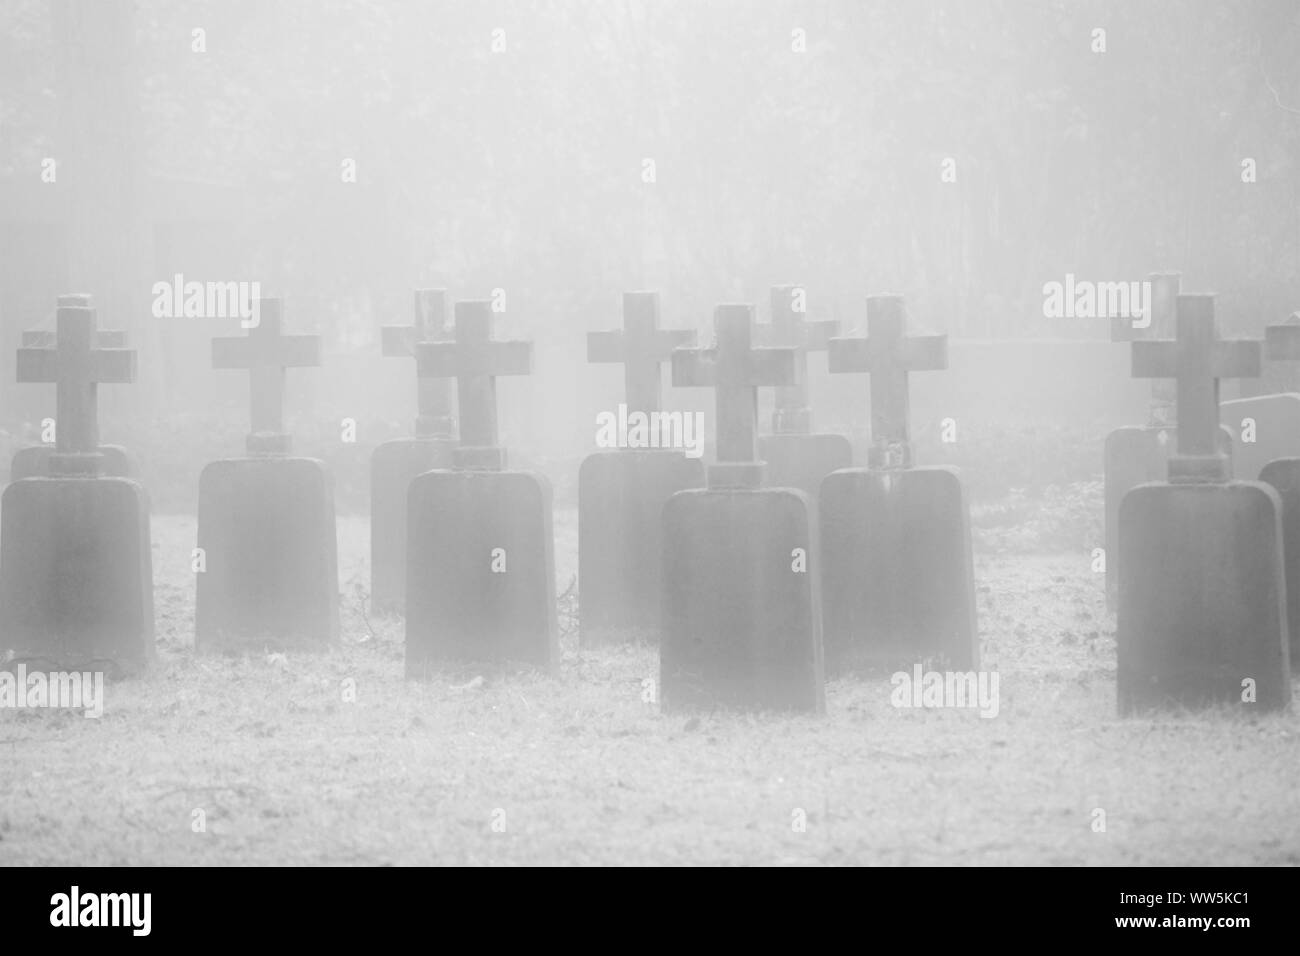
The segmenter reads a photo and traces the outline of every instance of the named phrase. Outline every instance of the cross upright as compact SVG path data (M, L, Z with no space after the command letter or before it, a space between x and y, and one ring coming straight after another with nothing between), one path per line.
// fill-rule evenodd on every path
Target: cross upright
M909 373L915 371L942 370L948 367L947 335L907 336L904 298L900 295L880 295L867 298L867 338L832 338L829 350L829 368L832 373L866 373L870 375L871 443L868 465L873 468L910 468L913 462L910 433Z
M795 385L802 381L796 348L752 347L755 306L744 304L723 304L715 309L715 344L709 349L676 349L672 356L672 379L675 386L711 387L715 389L717 464L708 467L708 487L759 487L762 482L763 463L757 460L756 428L758 387Z
M773 286L770 291L771 323L757 325L760 345L794 347L797 351L796 360L801 368L799 385L777 387L771 428L775 434L811 434L812 419L807 386L807 353L811 351L827 351L831 338L838 334L840 323L835 320L807 320L803 309L804 289L797 285Z
M1176 454L1170 457L1168 468L1170 482L1225 482L1230 477L1227 457L1218 452L1217 437L1219 426L1219 379L1233 377L1257 377L1261 370L1261 342L1253 340L1222 340L1218 338L1215 320L1213 295L1179 295L1176 300L1176 339L1132 342L1132 373L1134 377L1176 379Z
M424 342L447 341L453 336L448 320L448 292L442 289L420 289L415 291L414 304L414 324L406 326L382 326L381 331L382 354L387 357L415 357L417 345ZM416 438L455 438L455 429L451 381L447 379L421 376L417 374L417 416L415 430Z
M56 447L51 459L52 474L59 476L95 476L100 467L97 403L97 384L102 383L128 383L136 381L136 351L120 348L97 347L95 311L88 295L65 295L58 298L54 347L47 347L42 336L40 345L21 347L17 353L17 382L56 383Z
M289 454L292 440L285 430L283 417L285 370L291 367L319 367L321 363L321 341L318 335L282 335L282 300L277 298L258 299L259 321L245 337L219 337L212 340L212 364L216 369L247 369L250 374L250 412L251 430L246 440L247 450L254 455Z
M532 343L527 341L497 341L492 338L493 314L490 300L456 302L454 307L455 323L454 340L449 342L423 342L416 345L417 375L428 378L457 379L457 400L460 417L460 445L456 450L457 467L466 470L492 471L505 469L506 453L498 444L496 377L532 374Z
M661 364L670 361L674 349L695 345L695 331L660 329L659 293L646 291L623 293L623 330L591 332L587 334L587 361L595 363L622 363L624 367L625 394L628 410L649 413L661 410Z

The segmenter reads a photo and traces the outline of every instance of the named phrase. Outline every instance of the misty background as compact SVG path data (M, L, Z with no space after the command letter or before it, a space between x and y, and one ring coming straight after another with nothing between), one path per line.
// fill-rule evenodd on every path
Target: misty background
M138 385L101 387L101 438L129 446L158 509L193 509L199 468L210 458L242 455L247 422L247 373L210 369L211 337L241 333L237 321L153 318L151 286L157 281L261 281L263 294L285 297L288 331L323 335L326 367L288 371L287 414L297 450L334 466L339 510L365 510L368 455L378 442L409 434L414 416L414 363L379 357L379 326L410 323L414 288L446 287L454 300L506 295L497 335L535 341L534 376L499 380L502 436L516 466L540 468L555 482L557 504L573 504L578 459L592 449L596 413L622 400L621 368L585 363L585 332L619 326L623 290L659 290L665 326L707 329L715 304L753 301L766 322L769 286L794 282L807 288L810 318L840 318L847 335L861 324L868 293L905 293L914 332L946 332L956 340L950 371L912 376L920 460L962 464L975 498L1099 474L1105 428L1144 420L1148 383L1129 381L1127 349L1108 343L1106 321L1044 318L1042 284L1066 277L1121 282L1161 270L1182 271L1185 291L1217 291L1224 334L1254 334L1300 308L1300 8L1291 0L1216 5L1167 2L623 2L166 2L5 0L0 12L0 458L37 439L41 417L53 414L53 386L15 385L13 353L23 328L52 327L56 294L92 292L104 327L128 329L141 358ZM826 375L824 357L811 358L816 425L862 438L869 418L865 377ZM711 392L667 390L665 406L711 412ZM960 444L942 449L933 438L940 415L959 418ZM357 443L339 442L341 419L358 421ZM57 160L56 182L41 181L45 159ZM1243 160L1254 159L1256 182L1242 182ZM956 182L940 180L945 160L955 161Z

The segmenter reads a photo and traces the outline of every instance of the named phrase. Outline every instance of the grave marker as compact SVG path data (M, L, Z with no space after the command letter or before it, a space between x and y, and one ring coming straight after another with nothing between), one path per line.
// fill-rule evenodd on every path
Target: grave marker
M414 438L392 440L379 445L371 457L371 607L380 611L403 611L405 601L407 500L411 479L429 470L451 468L457 442L452 389L450 379L419 376L417 366L417 413ZM416 290L414 325L382 327L382 352L387 357L415 358L419 343L447 340L451 334L447 291L439 289Z
M1218 339L1212 295L1178 295L1176 340L1133 342L1132 366L1135 377L1176 378L1176 448L1168 463L1168 482L1144 484L1125 494L1119 513L1118 703L1121 715L1168 706L1195 707L1218 704L1243 704L1268 710L1286 706L1291 696L1279 495L1267 483L1230 480L1230 466L1218 443L1219 379L1257 375L1260 369L1260 342Z
M1116 607L1119 557L1117 545L1120 502L1128 491L1144 483L1162 481L1166 474L1176 426L1176 387L1171 381L1156 379L1151 382L1151 399L1148 425L1115 428L1106 437L1104 447L1104 491L1106 562L1106 595L1108 608ZM1112 317L1111 341L1125 343L1174 337L1176 304L1181 280L1180 273L1153 273L1147 278L1151 285L1150 322L1146 329L1134 329L1131 318ZM1220 451L1230 457L1234 455L1233 433L1225 427L1220 434Z
M507 455L498 443L496 377L532 373L532 343L494 340L490 301L456 302L454 341L419 343L415 350L421 377L456 378L461 440L454 454L455 470L431 470L411 480L408 500L406 654L406 676L418 678L447 663L526 663L552 671L559 663L550 485L542 475L505 470Z
M282 335L282 300L260 299L260 322L243 337L212 339L213 367L249 371L251 431L246 440L248 457L214 461L200 475L197 543L204 555L205 569L197 574L196 645L201 651L274 648L320 649L338 635L337 549L332 476L320 460L291 456L292 439L285 429L283 409L285 369L321 366L320 337L313 335Z
M1237 439L1234 450L1234 475L1239 478L1253 480L1261 476L1262 471L1271 461L1300 457L1300 392L1280 392L1221 402L1221 415L1225 428L1230 429ZM1265 330L1264 359L1272 365L1300 362L1300 326L1292 324L1268 326ZM1251 428L1250 441L1243 438L1243 428Z
M885 295L867 298L867 338L832 338L829 357L831 373L865 373L870 376L871 440L868 468L835 471L822 482L820 507L826 654L828 673L881 666L892 667L935 658L960 671L979 668L979 650L974 607L973 563L968 504L956 469L945 467L915 468L910 438L909 373L947 368L947 335L908 337L903 296Z
M715 707L823 712L825 708L816 534L809 498L798 490L763 488L763 463L756 458L757 387L796 385L801 380L796 348L753 348L754 306L721 304L715 311L716 344L710 349L678 349L672 355L673 385L715 388L717 463L707 468L707 488L674 493L663 510L664 582L661 676L662 702L666 711L711 709Z
M622 447L586 456L579 470L579 573L581 641L584 645L631 641L658 643L661 618L662 519L664 505L675 492L704 485L703 461L674 448ZM694 345L695 331L661 329L658 293L630 291L623 296L624 330L587 333L588 362L615 362L623 364L627 417L645 415L647 431L660 428L662 364L670 361L674 348ZM667 419L680 437L687 413L677 412Z
M760 437L760 455L765 464L765 480L773 487L794 487L805 492L815 506L822 479L831 472L852 466L852 446L844 435L813 432L807 380L807 354L811 351L826 351L831 338L839 333L839 322L830 320L809 321L795 307L801 288L791 284L770 289L771 323L757 326L761 345L794 347L801 367L801 384L776 388L771 434Z
M56 446L51 443L20 448L15 454L11 462L10 481L16 481L29 477L48 477L52 474L50 460ZM99 445L101 457L100 474L107 476L133 478L136 470L125 448L119 445ZM25 349L57 349L57 332L46 330L24 330L21 335L21 347ZM129 346L126 331L97 329L93 334L96 348L113 349L125 349ZM87 295L64 295L59 300L69 305L91 306L91 297Z
M119 675L139 672L155 659L148 496L140 485L126 478L101 475L96 392L99 383L130 383L136 378L136 355L132 350L96 347L96 317L87 295L59 297L54 342L18 349L17 381L56 384L56 446L49 460L51 477L26 477L7 486L0 501L0 643L15 661L37 670L102 670Z

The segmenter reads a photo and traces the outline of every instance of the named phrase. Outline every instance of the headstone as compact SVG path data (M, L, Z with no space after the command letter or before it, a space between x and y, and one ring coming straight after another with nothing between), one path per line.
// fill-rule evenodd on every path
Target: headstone
M371 459L371 607L379 611L403 611L405 598L407 503L410 481L426 471L452 468L456 431L451 381L444 378L421 377L417 374L417 415L414 438L399 439L379 444ZM419 343L447 340L451 334L447 291L427 288L415 292L415 324L408 326L386 326L381 329L383 355L414 359Z
M826 351L829 340L840 331L837 320L807 321L802 310L803 290L799 286L783 285L770 290L771 324L757 326L760 345L794 347L801 367L800 384L776 388L771 434L759 438L759 454L765 465L765 480L771 487L793 487L805 492L815 506L822 479L832 471L852 467L852 446L844 435L814 432L807 379L807 352Z
M200 475L197 543L204 564L197 569L196 646L202 651L259 650L265 648L310 650L323 648L338 636L338 594L337 551L332 476L321 460L291 456L292 442L283 419L285 371L295 367L320 367L321 345L318 335L282 335L282 300L260 299L260 321L243 337L212 339L214 368L247 370L250 377L251 431L246 440L247 457L214 461Z
M1274 460L1300 457L1300 392L1283 392L1221 402L1221 418L1226 428L1231 429L1237 437L1233 464L1235 477L1252 481L1260 476L1264 467ZM1270 366L1290 365L1300 360L1300 325L1284 324L1266 327L1263 356Z
M960 671L979 668L979 652L974 603L973 563L968 504L955 468L914 466L910 436L909 373L917 371L947 368L947 336L907 336L904 299L896 294L867 297L867 338L832 338L829 359L831 373L867 373L870 377L871 439L868 468L835 471L822 482L820 509L826 656L828 673L899 666L933 659Z
M51 443L20 448L15 454L11 462L10 481L16 481L30 477L47 477L51 475L51 458L57 447ZM99 473L105 476L131 478L135 477L135 468L125 448L119 445L99 445L101 460ZM21 347L27 349L57 349L57 333L46 330L23 330L21 337ZM124 330L94 330L95 348L126 349L129 344ZM71 304L74 300L90 308L90 295L60 297ZM57 419L54 430L57 438Z
M58 300L55 348L19 348L17 381L56 383L56 449L50 460L51 477L26 477L7 486L0 503L0 644L13 662L25 664L29 670L102 671L117 675L141 672L155 659L148 495L138 483L125 478L101 475L97 412L98 383L130 383L137 376L134 351L95 347L95 313L87 296L64 296Z
M1176 448L1168 463L1168 482L1144 484L1127 492L1120 506L1118 534L1118 702L1121 715L1172 706L1191 707L1227 704L1266 709L1283 708L1291 699L1280 498L1274 488L1262 482L1230 480L1230 464L1218 445L1219 379L1257 375L1261 364L1259 342L1218 339L1212 295L1179 295L1176 340L1133 342L1133 375L1177 379Z
M1294 445L1300 437L1300 395L1290 394L1245 400L1257 403L1252 410L1260 444L1282 454L1263 465L1258 479L1276 489L1282 503L1283 547L1287 588L1287 616L1289 632L1289 658L1292 669L1300 669L1300 448L1293 448L1287 455L1286 438ZM1264 357L1282 360L1300 359L1300 326L1289 324L1265 328ZM1226 418L1232 402L1226 402L1220 407ZM1243 453L1238 460L1247 458L1245 449L1255 447L1243 443Z
M579 568L580 634L583 645L622 642L658 643L662 601L662 509L675 492L704 486L703 462L662 439L684 436L684 426L692 421L690 412L663 413L661 402L661 364L670 360L674 348L694 345L695 331L659 328L659 297L655 292L630 292L623 295L624 330L588 333L588 362L617 362L623 364L626 404L610 417L618 423L628 422L627 434L617 450L597 452L585 458L579 470ZM651 441L660 447L644 447Z
M1173 431L1176 425L1176 388L1172 382L1158 379L1151 382L1151 400L1148 425L1125 426L1108 433L1104 446L1104 491L1106 564L1105 583L1108 608L1114 609L1117 599L1118 565L1117 543L1120 502L1128 491L1140 484L1164 480L1173 446ZM1111 341L1124 343L1172 338L1175 333L1175 313L1181 278L1180 273L1153 273L1148 277L1151 287L1150 320L1145 328L1135 328L1131 317L1112 317ZM1232 434L1226 427L1219 434L1220 451L1231 458L1234 453Z
M715 311L716 344L710 349L678 349L672 355L673 385L715 388L717 463L707 468L707 489L678 491L664 507L664 585L660 683L662 706L667 712L717 708L822 712L825 707L816 533L808 495L790 488L763 488L763 463L756 458L757 387L794 385L800 380L795 348L753 348L754 306L721 304Z
M506 470L506 452L498 443L496 377L532 373L532 343L492 339L493 308L488 300L455 303L455 341L420 343L416 350L420 377L456 378L461 442L454 455L454 470L430 470L411 481L408 501L406 651L406 676L419 678L446 664L468 663L498 665L513 661L553 671L558 664L558 651L551 488L544 476Z

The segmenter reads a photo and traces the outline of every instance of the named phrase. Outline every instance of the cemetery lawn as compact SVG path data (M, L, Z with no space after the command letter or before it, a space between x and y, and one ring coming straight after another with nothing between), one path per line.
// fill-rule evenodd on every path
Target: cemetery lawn
M0 861L11 864L934 864L1300 864L1300 724L1293 715L1246 718L1217 713L1122 721L1116 718L1114 624L1086 550L1055 554L984 550L977 554L978 610L986 665L1000 671L1000 713L990 720L970 711L893 708L889 678L832 681L825 718L762 716L665 717L643 699L643 679L657 676L657 655L650 649L578 650L574 633L565 634L560 676L455 674L425 684L404 681L400 621L364 615L368 530L365 518L339 519L344 642L329 653L200 658L193 653L193 516L155 516L153 526L159 663L152 677L110 684L101 720L50 710L0 711ZM576 573L576 513L556 513L558 592ZM355 703L343 700L348 678L355 680Z

